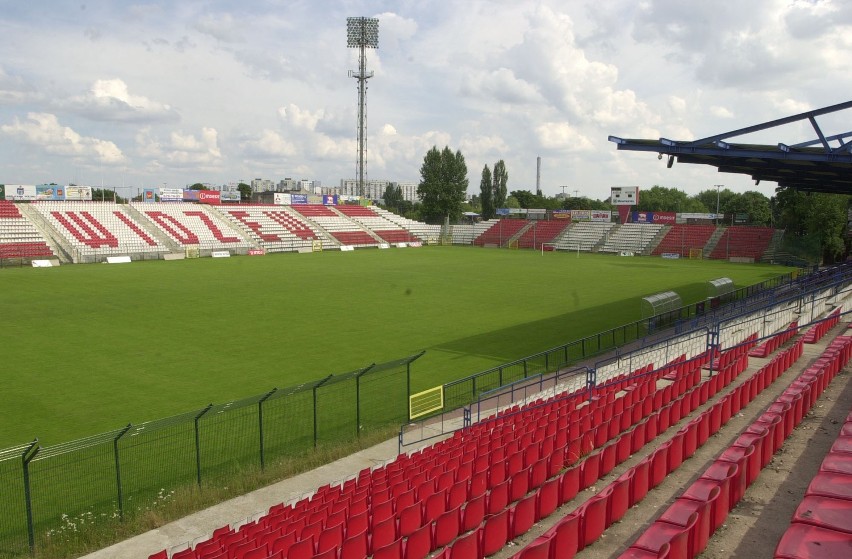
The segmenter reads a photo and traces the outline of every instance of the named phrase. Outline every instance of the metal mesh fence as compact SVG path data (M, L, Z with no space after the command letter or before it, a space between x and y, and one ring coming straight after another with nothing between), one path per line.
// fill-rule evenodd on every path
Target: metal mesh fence
M10 448L0 452L0 512L0 556L23 554L29 549L29 544L24 475L24 458L36 443L29 444Z
M197 456L195 450L195 434L194 419L205 410L198 410L180 415L133 426L118 440L119 470L122 493L119 510L120 515L129 510L135 511L152 502L162 494L167 494L178 487L197 480Z
M51 538L62 541L78 537L86 525L153 508L170 497L178 487L220 479L252 467L262 468L273 460L305 453L320 444L351 440L365 430L406 420L410 366L421 354L308 383L165 418L58 445L40 448L34 443L0 451L0 556L23 554ZM31 520L27 513L27 494L31 503Z
M314 382L287 389L277 391L261 404L263 423L263 455L265 463L285 457L298 455L314 447L314 410L313 389L318 383Z
M71 539L88 524L115 517L118 509L118 495L115 442L123 429L92 437L41 449L28 464L34 530L36 537Z

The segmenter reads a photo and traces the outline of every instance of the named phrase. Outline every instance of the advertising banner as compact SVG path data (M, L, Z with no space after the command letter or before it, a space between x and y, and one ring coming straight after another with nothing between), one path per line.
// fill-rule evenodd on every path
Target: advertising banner
M571 218L572 222L581 221L591 221L591 210L571 210Z
M65 193L63 186L55 185L43 184L41 185L36 185L36 200L64 200Z
M148 203L152 203L156 202L156 191L153 189L145 189L143 192L143 202Z
M553 219L566 220L571 220L571 210L553 210L552 213Z
M5 198L8 200L36 200L36 185L5 185Z
M495 214L501 216L508 216L509 214L509 208L497 208Z
M653 223L667 225L675 225L677 216L675 212L654 212L652 218L653 216Z
M190 189L183 189L182 192L182 201L198 201L198 195L199 191Z
M160 188L159 191L160 201L179 201L183 200L183 190L175 188Z
M65 200L84 201L91 201L93 197L92 187L88 186L67 186L65 189Z
M338 205L338 196L336 195L323 195L322 197L322 201L323 205Z
M214 205L220 205L220 191L202 191L197 191L198 200L200 203Z
M238 191L221 191L220 194L220 201L225 202L241 202L241 193Z
M601 210L592 210L591 213L591 221L596 222L611 222L611 211L605 210L607 211Z
M277 192L273 194L273 203L277 205L292 205L292 199L291 194L287 193L277 193Z
M295 205L296 204L308 204L308 196L304 194L291 194L291 203Z
M653 213L651 212L634 211L631 218L633 223L653 223Z

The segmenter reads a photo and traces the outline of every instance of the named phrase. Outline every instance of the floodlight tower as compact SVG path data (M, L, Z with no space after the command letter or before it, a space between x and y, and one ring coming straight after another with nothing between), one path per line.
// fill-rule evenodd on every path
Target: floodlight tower
M358 121L358 161L356 170L359 194L366 197L366 191L364 179L365 169L366 135L366 81L374 75L372 71L366 72L366 48L378 48L378 19L362 17L349 17L347 21L347 47L360 49L358 71L349 71L349 76L358 80L358 100L359 104Z

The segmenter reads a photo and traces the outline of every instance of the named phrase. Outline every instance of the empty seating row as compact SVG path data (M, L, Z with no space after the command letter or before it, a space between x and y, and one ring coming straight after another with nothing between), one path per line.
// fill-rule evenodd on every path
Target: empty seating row
M606 241L600 249L600 252L614 252L628 251L640 253L648 249L652 242L663 226L658 224L648 224L626 223L616 228L608 237Z
M778 348L794 337L798 332L798 321L793 321L785 330L771 337L764 342L759 344L749 351L749 356L763 358L772 353Z
M802 500L794 513L789 526L776 547L775 559L810 557L817 559L847 556L852 548L852 413L849 413L836 440L823 460L817 473L811 481ZM843 365L849 361L852 338L844 336L835 339L819 361L806 371L801 380L810 384L812 393L819 393ZM803 407L814 404L804 396ZM838 363L831 363L832 357L838 359ZM805 385L800 386L804 391Z
M821 321L809 328L805 335L804 339L805 343L812 344L816 343L832 328L839 322L840 312L841 308L836 308L826 319Z
M368 542L374 556L384 547L393 546L413 545L420 539L419 549L436 545L432 535L444 521L452 526L452 511L465 502L469 524L475 520L474 510L486 500L491 511L504 510L506 505L500 505L509 493L508 481L514 478L514 491L519 495L531 483L539 485L548 477L558 472L566 456L578 456L578 449L568 442L568 429L562 429L561 452L554 454L557 426L551 415L540 415L539 422L521 421L519 413L513 422L506 417L493 422L504 435L496 438L493 430L476 440L460 436L435 445L427 452L401 456L384 468L364 471L356 478L340 486L323 488L309 500L271 510L259 531L264 531L263 538L272 539L268 524L274 521L276 531L284 524L288 528L298 526L299 536L290 537L303 553L319 554L321 535L311 539L319 528L316 524L320 518L326 518L321 530L326 531L335 508L346 511L347 518L356 522L367 521L365 514L369 513ZM577 417L589 418L602 409L607 400L599 399L577 410ZM342 535L360 533L362 525L346 526ZM177 553L172 557L198 557L197 549ZM539 406L535 412L543 414L546 407L554 414L558 408L555 402L548 406ZM571 422L578 427L584 423L591 429L591 420ZM282 549L269 548L270 541L264 541L268 552L274 553ZM481 443L488 445L488 455L480 453ZM568 399L558 405L569 410ZM614 384L605 390L610 394L618 385ZM252 537L256 549L260 547L257 537ZM499 441L502 445L489 448L493 441ZM481 499L471 507L471 498ZM646 405L636 402L640 411ZM592 444L591 435L584 438ZM565 415L566 426L570 416ZM505 445L514 445L515 451ZM288 549L289 557L295 552Z
M422 241L437 240L441 234L441 225L432 225L406 218L379 207L373 207L372 211L391 222L408 231L417 238Z
M167 252L167 248L155 238L147 233L141 225L128 214L123 206L110 202L88 203L71 203L51 201L37 201L31 206L75 252L84 254L93 253L111 254L118 252Z
M238 235L225 219L202 205L163 202L149 203L134 202L130 205L150 221L173 242L182 247L195 246L207 249L221 249L239 247L253 247L251 243Z
M766 227L729 226L724 232L710 255L714 259L725 259L733 257L750 258L759 261L768 248L774 234L774 230Z
M477 246L493 245L502 246L506 246L511 238L517 234L522 229L528 225L529 221L521 219L499 219L489 228L481 234L474 240L473 244Z
M659 255L664 253L673 254L678 254L683 257L688 257L691 249L699 249L703 250L709 241L716 229L714 225L700 225L674 224L669 230L658 245L652 250L652 255Z
M606 237L615 226L615 223L605 222L577 222L565 229L561 235L557 237L555 243L558 250L590 251Z
M553 221L535 221L532 226L524 232L518 240L518 244L519 248L527 248L540 249L543 243L549 243L563 231L569 223L563 220L555 220Z
M376 246L379 242L374 238L358 224L351 220L338 214L328 206L310 205L293 205L291 208L327 232L342 245L357 246Z
M30 221L22 215L17 207L12 201L0 200L0 258L23 258L27 259L54 257L54 253L42 235Z
M801 342L756 373L746 382L679 430L672 439L659 446L649 455L583 504L578 509L561 520L544 534L514 556L525 559L547 559L551 557L573 557L576 552L591 544L613 523L621 519L627 510L642 500L646 494L686 460L734 415L749 402L770 382L788 368L801 353ZM740 352L736 361L729 363L725 369L702 383L680 399L681 408L677 409L677 400L663 406L654 406L658 411L648 417L657 415L660 422L653 433L660 432L705 402L744 370L748 359L747 354ZM590 463L591 455L582 466L578 474L587 486L612 469L613 460L617 463L629 453L617 446L606 459L606 448L600 453L601 459ZM649 536L650 542L640 541L621 557L668 557L670 543L666 541L659 544ZM672 529L678 533L691 528L698 520L697 516L687 517L686 524ZM653 427L653 422L648 418L645 427ZM586 473L591 466L593 475Z
M710 537L724 521L728 513L742 498L746 491L815 401L817 397L852 354L852 338L837 339L823 354L821 369L815 372L813 366L801 374L768 409L765 413L740 434L733 444L705 469L704 473L643 533L621 557L655 557L665 548L671 558L692 559L703 551ZM717 405L723 405L730 398L732 406L750 401L767 384L774 381L777 376L771 369L764 367ZM802 339L788 350L801 354ZM779 557L803 557L803 555L793 554ZM736 413L740 408L731 407L730 413ZM847 546L852 541L847 536Z
M243 205L236 207L218 208L219 212L229 219L257 244L262 247L268 252L276 252L293 251L303 247L311 247L314 240L323 238L320 232L309 223L282 207L270 206L256 206ZM326 244L333 245L327 239Z
M499 220L492 219L472 224L463 224L453 225L451 232L453 244L457 244L468 245L473 244L474 240L494 225Z

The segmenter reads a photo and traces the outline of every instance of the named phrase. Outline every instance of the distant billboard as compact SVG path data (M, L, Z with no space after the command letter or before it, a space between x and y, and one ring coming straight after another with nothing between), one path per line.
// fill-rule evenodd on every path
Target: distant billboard
M638 204L639 200L639 187L635 186L629 187L611 187L611 204L618 206L623 205L629 206Z
M183 201L183 190L176 188L160 188L159 191L160 201Z
M323 195L322 197L322 201L323 205L338 205L338 196L336 195Z
M553 219L566 220L571 220L571 210L553 210L552 215Z
M571 210L571 218L572 222L587 221L591 221L591 210Z
M220 200L223 202L241 202L241 193L238 191L221 191L220 194Z
M198 190L197 195L198 202L206 204L215 205L220 205L220 191L210 191Z
M296 204L308 204L308 196L304 194L291 194L291 203L295 205Z
M65 200L82 201L88 201L92 200L93 195L91 186L67 186L65 189Z
M23 185L17 184L15 185L5 185L5 198L8 200L36 200L36 185Z
M590 213L590 220L594 222L611 222L611 211L607 210L592 210Z
M157 197L155 189L144 189L142 198L143 202L148 203L153 203L157 201L156 199Z
M279 193L277 192L273 194L273 203L276 205L291 205L292 201L291 194L287 193Z

